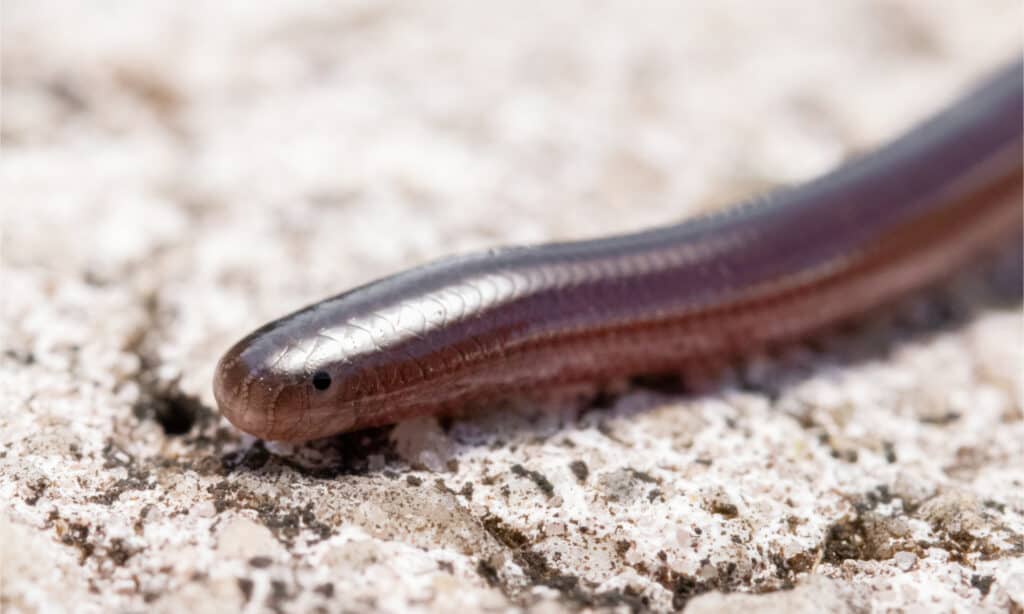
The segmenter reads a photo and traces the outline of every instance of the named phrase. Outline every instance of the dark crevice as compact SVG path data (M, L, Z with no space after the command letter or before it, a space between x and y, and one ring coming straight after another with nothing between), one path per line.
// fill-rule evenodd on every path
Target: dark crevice
M139 389L139 395L132 408L134 416L140 421L152 420L158 423L167 436L183 436L192 434L190 442L201 448L209 444L211 439L208 433L218 421L218 414L213 408L202 403L199 398L181 389L178 378L168 379L160 374L161 368L165 366L156 349L162 340L169 335L171 313L163 304L158 292L154 291L145 295L142 300L146 319L137 335L128 345L127 350L138 357L140 368L133 378Z
M847 560L868 561L890 560L898 551L910 552L921 558L927 557L929 548L939 548L949 553L950 561L973 566L972 558L979 555L982 560L991 559L996 553L1004 552L990 536L976 537L966 530L955 525L952 531L941 520L921 515L922 506L906 504L901 498L893 496L885 486L880 486L852 501L854 513L838 520L828 527L825 537L819 548L822 563L838 566ZM908 520L922 520L928 523L935 537L931 539L915 539ZM994 533L1001 533L1012 541L1021 537L1001 524L993 524ZM895 504L895 511L882 511L877 508Z
M544 554L529 547L530 539L520 531L507 525L498 517L489 514L482 521L483 527L496 541L509 550L513 559L526 575L532 586L545 586L556 590L565 604L576 609L591 608L627 608L632 612L647 611L650 605L648 598L628 588L622 590L596 591L596 585L575 575L564 573L552 567ZM488 584L500 590L513 602L528 608L536 599L502 576L498 570L488 561L480 560L476 570Z
M235 450L220 456L220 462L225 472L256 471L285 467L299 475L319 480L331 480L339 477L376 474L386 474L386 470L371 470L370 461L372 456L383 457L385 466L401 462L390 438L392 427L377 427L308 442L303 445L317 449L317 458L324 459L323 464L311 466L296 460L297 456L281 456L272 454L260 440L249 447Z
M573 608L625 608L633 612L649 611L651 607L649 597L630 587L619 590L597 591L596 584L576 575L553 568L544 554L531 548L529 537L517 529L509 526L496 516L488 515L482 521L484 529L500 544L510 551L512 558L523 571L532 586L546 586L559 592L562 602ZM671 592L673 608L678 611L684 609L691 598L710 591L731 592L750 589L753 582L749 572L741 573L734 562L723 561L713 565L716 572L712 579L702 579L675 572L664 565L650 572L642 563L636 569ZM490 586L498 588L513 602L526 607L533 604L530 594L510 580L505 579L491 562L480 560L476 570ZM755 592L763 593L789 589L794 586L795 574L808 570L811 566L807 561L791 560L780 563L785 566L784 580L773 586L757 586ZM627 543L618 545L620 552L629 548ZM711 561L703 561L707 565L712 565Z
M211 408L201 403L197 397L184 393L174 385L160 387L149 382L141 392L139 398L133 406L133 413L140 421L155 420L162 428L167 436L187 435L200 421L205 425L215 422L215 415Z

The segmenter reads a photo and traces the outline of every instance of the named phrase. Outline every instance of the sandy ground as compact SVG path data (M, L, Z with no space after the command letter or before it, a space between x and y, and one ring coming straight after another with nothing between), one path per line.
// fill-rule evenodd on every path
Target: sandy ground
M6 1L3 14L3 317L0 326L0 606L6 611L472 611L606 609L671 611L1019 611L1024 605L1024 434L1020 295L1000 290L1005 273L984 274L818 342L740 365L705 395L638 387L597 407L488 413L474 419L432 420L296 446L266 444L241 435L217 415L210 388L212 365L233 340L268 319L356 284L439 256L503 244L584 237L664 223L821 172L900 132L1021 48L1018 0L796 2L612 2L76 3Z

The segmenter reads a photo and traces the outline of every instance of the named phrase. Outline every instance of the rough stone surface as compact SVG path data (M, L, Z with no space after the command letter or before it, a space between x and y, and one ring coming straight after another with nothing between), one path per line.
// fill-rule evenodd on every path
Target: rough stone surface
M372 431L297 446L261 443L236 432L216 414L209 385L214 362L231 341L267 319L374 277L445 254L497 245L584 237L663 223L813 175L874 146L941 105L1020 47L1021 8L1017 0L774 2L770 10L742 2L464 2L249 3L7 2L3 18L3 259L0 379L0 606L6 611L435 611L571 610L998 611L1024 607L1024 439L1021 298L1000 293L987 273L818 341L738 365L698 395L636 386L597 406L501 412Z

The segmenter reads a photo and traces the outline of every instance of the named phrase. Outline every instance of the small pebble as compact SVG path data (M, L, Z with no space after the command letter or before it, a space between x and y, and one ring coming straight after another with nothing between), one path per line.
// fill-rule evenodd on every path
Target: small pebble
M546 535L556 537L565 535L566 531L566 527L565 523L558 521L549 521L544 523L544 531Z
M192 511L193 515L205 518L213 517L216 513L216 508L212 501L204 501L193 506Z
M944 562L948 561L949 557L949 552L943 549L934 547L927 550L928 558L932 559L937 561Z
M705 564L701 566L698 572L698 576L703 580L712 580L718 576L718 571L716 567L710 564Z
M894 554L893 559L897 567L903 571L908 571L912 569L916 566L917 558L915 554L908 552L902 551Z

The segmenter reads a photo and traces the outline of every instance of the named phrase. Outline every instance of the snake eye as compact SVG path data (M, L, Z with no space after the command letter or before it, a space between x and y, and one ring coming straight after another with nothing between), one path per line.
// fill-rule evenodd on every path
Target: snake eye
M312 383L314 388L321 391L325 390L331 385L331 376L326 372L321 370L314 373L312 377Z

